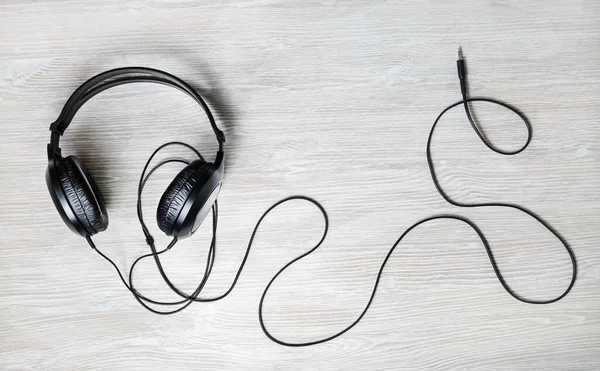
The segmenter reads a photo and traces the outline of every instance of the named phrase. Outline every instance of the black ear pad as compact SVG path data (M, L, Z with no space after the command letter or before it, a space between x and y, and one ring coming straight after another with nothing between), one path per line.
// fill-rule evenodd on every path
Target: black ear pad
M215 189L220 188L220 176L215 170L215 166L202 160L196 160L182 170L174 179L165 191L159 202L157 210L157 222L160 229L168 235L182 238L191 235L198 226L193 224L203 205L209 200L213 200L210 196Z
M61 185L63 189L65 196L74 214L82 226L89 235L93 235L106 229L108 225L108 217L100 194L94 181L81 162L76 156L69 156L61 160L62 164L58 166Z

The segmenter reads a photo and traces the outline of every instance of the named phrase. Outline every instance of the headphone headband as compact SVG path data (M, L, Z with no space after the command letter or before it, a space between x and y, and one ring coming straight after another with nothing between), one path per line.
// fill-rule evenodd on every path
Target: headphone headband
M154 69L142 67L126 67L111 70L101 73L89 79L76 90L67 101L56 121L52 123L50 127L51 135L51 140L48 146L48 152L49 158L55 154L60 155L59 140L80 108L90 99L94 96L103 91L119 85L138 82L148 82L164 84L178 89L184 92L194 99L203 109L217 138L219 145L219 152L221 152L225 138L224 133L217 127L216 122L208 106L199 94L190 86L182 80L166 72Z

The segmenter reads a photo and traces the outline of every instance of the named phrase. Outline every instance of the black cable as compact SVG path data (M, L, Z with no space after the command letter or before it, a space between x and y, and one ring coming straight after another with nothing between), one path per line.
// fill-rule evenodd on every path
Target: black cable
M467 224L475 231L482 242L486 251L495 274L503 288L513 297L522 302L532 304L547 304L555 302L566 296L572 288L576 280L577 270L575 255L563 237L543 219L533 212L519 205L504 203L482 203L470 204L453 201L443 190L436 175L431 154L431 144L434 131L441 117L449 110L459 105L463 105L469 121L478 136L487 147L497 153L505 155L515 155L526 149L531 140L532 134L531 125L525 116L520 111L508 104L495 99L485 98L468 98L466 84L466 71L460 50L457 64L463 100L453 104L444 109L436 119L430 131L426 148L427 161L433 182L437 190L446 201L453 205L461 207L477 207L494 206L507 207L519 210L529 215L539 222L559 240L568 253L572 266L572 276L569 284L562 294L554 298L546 300L531 300L523 298L514 292L506 282L501 273L485 236L475 223L464 217L456 215L439 215L426 218L412 225L402 234L389 251L384 260L377 275L374 286L367 304L355 321L341 331L331 336L314 341L294 343L279 340L268 331L264 323L262 310L266 293L276 278L286 269L294 263L315 251L321 244L327 235L328 221L326 212L318 202L311 200L322 212L325 222L325 228L322 238L315 247L291 261L278 271L267 285L261 297L259 305L259 320L261 328L267 337L278 344L293 347L300 347L320 344L334 339L342 335L354 327L365 315L373 301L383 270L391 255L404 236L418 226L429 221L440 219L458 220ZM524 145L516 151L504 151L499 149L491 144L473 120L468 103L475 101L484 101L499 105L508 109L517 114L527 126L527 139ZM256 233L256 228L252 235L251 241ZM274 206L287 201L285 200ZM265 215L259 221L263 219Z
M152 247L152 252L138 257L133 263L129 273L129 284L127 283L118 267L113 261L100 251L99 251L89 235L86 239L91 247L114 267L124 285L133 295L136 300L145 308L154 313L164 315L177 313L190 305L193 301L188 298L180 301L160 301L151 299L141 294L134 288L133 279L133 272L136 265L142 260L151 256L155 257L168 251L176 244L177 240L174 238L164 250L157 251L154 244L154 240L148 230L143 218L141 203L141 195L144 187L147 181L152 174L161 167L169 163L177 162L186 164L190 164L188 161L180 159L168 159L161 162L155 166L146 174L149 165L152 160L159 151L168 146L179 145L189 148L201 159L203 159L199 152L187 144L179 142L169 142L157 148L148 159L143 169L138 188L138 218L146 239L147 244ZM216 216L218 212L218 207L216 203L213 207L213 239L207 260L207 263L203 278L198 286L190 297L193 298L198 295L206 283L212 269L215 255L216 241L215 237L216 233ZM175 310L167 311L159 311L149 306L146 302L157 305L183 305Z
M248 258L255 236L264 218L276 207L293 200L304 200L316 206L322 214L325 223L322 237L314 247L287 263L270 279L261 296L258 311L259 323L262 330L268 338L278 344L293 347L300 347L320 344L337 338L356 326L363 318L372 304L385 266L398 245L407 234L420 225L433 220L448 219L463 222L473 229L483 244L495 274L504 290L517 300L530 304L549 304L562 299L570 292L576 280L577 266L575 255L564 238L547 222L537 214L519 205L507 203L475 203L471 204L452 200L443 190L437 177L431 153L431 145L434 131L441 117L448 111L456 106L463 105L469 122L480 139L490 150L503 155L515 155L526 149L532 139L532 128L524 114L514 107L499 100L488 98L468 98L466 80L466 71L460 50L457 64L462 96L463 100L446 107L436 119L430 131L426 148L426 155L429 169L435 188L448 203L460 207L506 207L522 211L540 223L557 238L568 252L572 267L572 275L568 287L557 297L545 300L531 300L522 297L512 290L503 277L497 264L489 244L483 233L477 225L467 218L457 215L439 215L428 217L413 224L397 239L382 262L367 304L357 318L348 326L335 334L325 338L313 341L293 343L278 339L269 332L264 322L263 313L264 300L271 285L288 267L312 253L322 245L328 233L329 221L326 211L318 201L305 196L294 196L283 199L274 204L265 211L259 219L250 237L243 259L229 288L226 292L214 298L203 298L199 297L211 273L216 254L216 235L218 220L218 206L216 202L212 210L213 219L212 238L203 278L192 294L186 294L172 283L164 270L159 256L173 247L177 240L173 240L165 249L158 251L154 244L154 240L148 230L142 216L141 197L143 189L149 177L161 166L171 162L179 162L188 163L184 160L172 159L161 162L146 174L150 162L161 149L170 145L182 145L193 150L201 158L201 154L187 144L176 142L168 143L158 148L148 160L141 175L138 190L138 217L147 242L151 249L151 253L143 255L134 261L129 274L129 285L125 280L115 263L97 249L89 236L87 239L92 248L113 265L124 284L139 302L147 309L158 314L172 314L184 309L193 302L209 302L223 299L231 293L237 283ZM522 147L514 151L504 151L491 144L475 122L470 111L469 102L477 101L489 102L506 108L518 115L527 127L527 140ZM173 292L182 297L181 301L165 302L148 299L133 288L133 271L138 262L150 256L154 257L160 275ZM175 310L164 312L150 308L145 302L160 305L183 305Z

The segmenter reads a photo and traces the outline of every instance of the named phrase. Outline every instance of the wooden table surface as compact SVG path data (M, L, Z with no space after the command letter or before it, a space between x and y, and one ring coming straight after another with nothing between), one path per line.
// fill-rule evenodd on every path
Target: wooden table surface
M600 246L598 214L600 199L600 2L588 1L309 1L61 0L4 0L0 6L0 370L290 370L450 370L600 370ZM221 194L217 259L204 296L219 295L231 283L257 219L272 203L296 193L314 197L328 209L331 233L321 248L286 271L274 284L265 300L265 323L275 336L287 341L309 341L330 335L350 324L365 306L383 259L398 236L415 221L438 213L470 217L486 234L508 283L523 297L541 299L557 296L567 287L572 270L566 253L557 240L524 213L504 208L461 209L447 204L435 190L427 168L425 146L432 123L443 108L461 99L455 64L458 45L463 48L468 65L471 95L497 98L515 105L526 114L535 129L530 147L518 156L495 155L478 140L461 109L453 109L442 119L433 142L433 155L442 185L453 198L466 202L515 202L534 210L565 235L578 259L578 279L571 293L558 303L540 306L520 303L504 292L474 231L457 221L443 220L422 225L409 234L390 258L371 309L357 327L330 343L299 349L275 345L260 331L257 303L269 279L288 261L311 248L319 240L324 224L315 206L296 200L272 212L261 227L238 285L229 297L216 303L196 304L173 316L157 316L141 308L119 280L114 270L61 222L45 186L47 129L73 90L92 75L114 67L139 65L163 69L193 84L208 101L227 136L226 178ZM148 252L135 214L137 179L149 154L169 139L189 142L211 159L217 147L202 110L182 92L155 84L135 84L115 88L92 99L77 115L61 142L64 155L77 154L93 175L106 199L111 226L94 240L126 272L138 255ZM210 223L206 222L195 236L178 244L164 259L167 272L178 285L190 290L201 277L208 248ZM478 121L494 143L505 149L516 149L525 141L525 129L514 114L488 104L473 104ZM144 213L160 247L168 241L155 224L156 202L181 166L169 165L155 173L144 194ZM135 276L138 289L156 298L173 299L150 261L142 264ZM192 157L184 151L170 150L163 155Z

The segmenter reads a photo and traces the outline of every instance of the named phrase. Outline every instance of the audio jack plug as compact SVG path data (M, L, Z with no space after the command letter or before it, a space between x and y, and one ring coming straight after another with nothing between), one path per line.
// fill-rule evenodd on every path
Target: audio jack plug
M466 100L467 91L466 84L466 72L465 63L463 57L462 48L460 47L459 46L458 50L457 69L460 82L461 93L463 96L463 100Z

